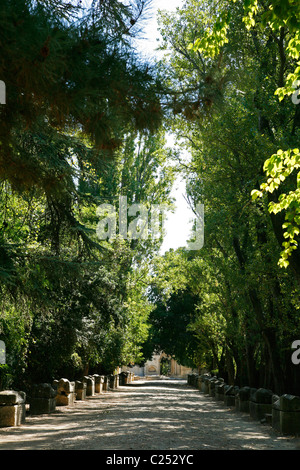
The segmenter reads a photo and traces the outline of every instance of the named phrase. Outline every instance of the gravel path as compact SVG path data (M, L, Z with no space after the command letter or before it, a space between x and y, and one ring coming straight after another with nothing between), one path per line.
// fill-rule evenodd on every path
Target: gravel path
M74 407L57 407L54 414L39 416L27 416L25 424L12 428L0 428L0 450L176 450L188 451L197 450L300 450L300 439L291 437L282 437L272 429L270 425L264 425L250 419L248 415L230 409L223 404L191 387L183 380L138 380L127 386L121 387L117 390L89 397L84 401L77 401Z

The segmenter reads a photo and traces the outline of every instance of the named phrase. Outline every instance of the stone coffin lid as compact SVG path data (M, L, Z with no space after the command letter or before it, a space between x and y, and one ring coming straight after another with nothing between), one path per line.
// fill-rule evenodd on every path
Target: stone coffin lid
M279 397L279 408L281 411L292 412L300 412L300 397L288 394L285 394Z
M83 378L83 382L84 382L90 385L93 383L94 383L94 379L92 377L88 376L84 376Z
M255 393L256 393L257 389L258 388L255 388L251 387L250 390L250 399L252 402L252 398Z
M260 389L256 390L251 397L251 401L262 404L272 404L272 399L273 393L272 391L267 389L259 388Z
M239 388L238 395L239 397L242 401L249 400L250 396L251 388L249 386L245 386L240 389Z
M210 377L209 380L212 384L213 383L219 380L218 379L216 376L212 376L214 377Z
M48 383L43 383L41 384L37 384L32 386L31 394L32 398L54 398L56 395L56 390Z
M211 387L213 389L218 387L216 386L222 385L226 385L223 382L217 379L214 379L210 381Z
M75 389L77 390L86 389L87 387L87 383L82 381L75 381Z
M225 388L225 384L223 383L219 383L221 384L217 384L215 387L215 388L218 392L219 393L224 393Z
M218 380L213 379L211 380L208 381L208 382L212 390L213 389L214 389L216 385L217 381Z
M20 392L12 390L5 390L0 392L0 405L14 405L21 404L25 403L26 399L26 395L25 392Z
M234 395L234 386L230 385L226 385L225 387L224 385L224 389L225 395Z
M63 378L58 381L57 388L58 392L64 391L62 392L69 393L74 392L75 386L74 382L71 382L67 379L65 379Z

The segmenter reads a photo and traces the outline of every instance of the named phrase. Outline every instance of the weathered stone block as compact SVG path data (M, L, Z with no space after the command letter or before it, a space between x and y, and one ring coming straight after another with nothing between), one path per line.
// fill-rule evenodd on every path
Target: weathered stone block
M19 392L11 390L0 391L0 427L6 427L19 426L25 422L26 414L25 402L26 400L26 394L23 392Z
M71 382L67 379L62 378L58 381L57 386L56 405L59 406L73 406L75 402L75 382Z
M231 385L228 385L224 387L224 404L227 406L235 406L235 399L237 392L238 394L239 387Z
M217 381L217 377L214 377L210 378L208 382L208 386L209 396L214 397L215 395L215 385Z
M191 386L196 387L197 387L197 383L199 375L196 373L192 373L190 378L191 384Z
M86 384L86 396L94 396L95 394L95 381L93 377L89 376L85 376L84 375L83 380Z
M120 385L126 386L129 382L129 372L124 371L120 373ZM189 376L188 374L187 382L189 385Z
M52 384L52 388L53 388L57 391L58 384L59 380L55 379L56 380L53 380Z
M220 401L224 401L224 395L225 383L223 382L219 383L215 386L215 396L216 400Z
M288 394L283 394L278 400L273 403L272 410L272 427L281 433L287 435L300 435L300 397Z
M26 414L25 404L21 404L17 405L0 405L0 427L7 427L18 426L24 423Z
M85 400L86 398L86 390L87 386L86 382L80 381L75 381L75 388L76 400Z
M204 380L204 386L203 388L204 394L209 394L209 385L211 378L212 377L206 377Z
M25 403L26 399L26 395L25 392L16 391L12 390L3 390L5 391L0 391L0 405L12 405L21 404Z
M300 397L289 394L285 394L279 397L280 405L280 409L285 412L300 412Z
M105 375L104 377L103 386L103 391L106 392L108 391L109 380L108 376Z
M208 393L208 384L207 380L211 377L210 374L203 374L200 376L201 384L200 391L204 393Z
M227 406L235 406L235 396L233 395L224 395L224 404Z
M99 374L94 374L93 377L94 377L95 385L95 393L101 393L102 391L103 380L102 376L98 375Z
M30 400L30 414L34 415L43 414L49 414L55 412L56 408L56 398L35 398Z
M41 383L43 384L38 384L33 386L31 391L31 395L29 398L30 407L29 410L31 415L38 414L46 414L54 412L56 408L56 391L50 384L46 383Z
M75 382L72 382L67 379L63 378L61 378L58 382L57 387L57 391L65 394L69 394L74 392L75 390Z
M119 376L120 375L116 374L114 376L115 384L114 382L114 387L117 388L119 387Z
M68 395L58 395L56 398L56 402L57 406L73 406L75 403L75 393L72 393Z
M103 393L104 391L104 385L105 377L104 375L100 375L100 393Z
M112 390L115 389L115 378L113 374L112 374L108 376L109 380L109 384L108 384L110 389Z
M270 390L262 388L260 388L254 392L251 397L251 400L261 404L272 404L272 402L273 392Z
M240 412L244 412L249 413L249 402L250 398L251 390L256 391L256 389L252 389L248 386L243 386L245 387L240 388L237 395L236 396L236 407Z
M37 384L32 386L31 393L31 398L45 398L50 399L55 398L56 394L56 390L48 383L40 383L42 384Z
M272 413L272 400L273 392L270 390L260 388L250 395L249 408L250 416L256 420L260 420L265 418L265 414L269 414Z

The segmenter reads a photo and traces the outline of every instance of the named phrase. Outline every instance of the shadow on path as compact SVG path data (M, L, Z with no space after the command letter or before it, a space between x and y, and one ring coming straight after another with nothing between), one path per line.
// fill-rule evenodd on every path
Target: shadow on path
M141 380L113 391L89 397L84 401L77 401L74 407L57 407L56 412L50 415L28 416L24 425L13 428L0 428L0 450L82 450L206 450L264 450L287 450L300 449L299 439L283 437L275 433L270 426L265 426L258 422L251 420L248 415L231 410L223 404L187 385L186 381L168 379L164 380Z

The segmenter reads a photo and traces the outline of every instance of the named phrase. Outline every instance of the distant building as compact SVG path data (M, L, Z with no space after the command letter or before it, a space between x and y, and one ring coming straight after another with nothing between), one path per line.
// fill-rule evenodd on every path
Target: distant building
M146 376L151 376L166 375L171 377L186 378L187 374L191 373L194 369L183 366L179 364L172 358L168 356L162 352L163 353L153 355L151 360L147 361L144 366L135 365L129 368L127 367L123 367L122 370L129 370L137 376L143 377Z

